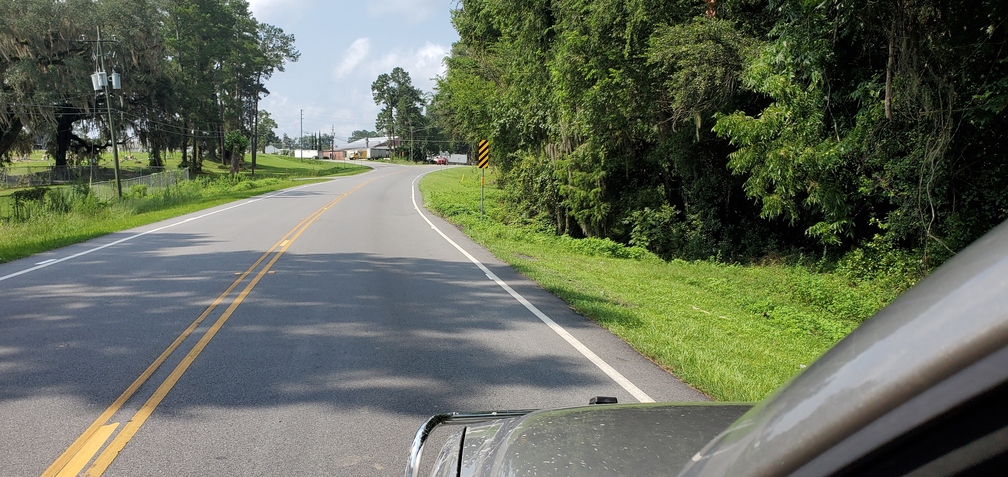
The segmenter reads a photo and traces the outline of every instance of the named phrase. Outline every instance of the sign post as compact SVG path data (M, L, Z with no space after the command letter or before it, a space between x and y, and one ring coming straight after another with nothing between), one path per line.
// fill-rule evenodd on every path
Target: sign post
M488 140L484 139L479 141L478 146L478 167L482 170L481 185L481 206L480 210L482 216L484 213L484 202L485 180L485 171L489 164L489 148L490 144Z

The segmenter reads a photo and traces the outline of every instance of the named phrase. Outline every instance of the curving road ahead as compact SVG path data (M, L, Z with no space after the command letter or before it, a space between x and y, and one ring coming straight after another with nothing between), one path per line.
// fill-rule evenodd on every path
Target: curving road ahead
M428 415L451 410L515 409L583 405L594 395L614 395L622 402L705 399L494 257L450 225L421 208L417 179L435 168L377 165L371 172L261 196L0 265L0 421L0 475L364 475L401 475L412 434Z

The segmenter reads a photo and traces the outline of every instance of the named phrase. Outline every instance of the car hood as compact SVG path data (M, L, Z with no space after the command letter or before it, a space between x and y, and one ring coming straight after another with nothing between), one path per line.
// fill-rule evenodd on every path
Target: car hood
M472 424L460 430L448 440L436 461L434 475L486 476L511 475L568 475L593 476L632 475L668 475L677 471L706 444L751 407L747 404L696 403L692 404L655 404L599 405L552 410L535 411L523 416Z

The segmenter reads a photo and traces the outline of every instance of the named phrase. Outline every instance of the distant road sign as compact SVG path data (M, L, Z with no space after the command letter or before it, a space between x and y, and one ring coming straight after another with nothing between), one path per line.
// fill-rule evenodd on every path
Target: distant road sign
M479 141L478 146L478 167L482 169L486 169L489 164L489 148L490 144L488 140L483 139Z

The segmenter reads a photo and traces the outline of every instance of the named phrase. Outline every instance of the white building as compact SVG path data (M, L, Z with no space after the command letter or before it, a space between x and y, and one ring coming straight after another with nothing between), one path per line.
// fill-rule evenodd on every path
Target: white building
M357 140L335 149L335 159L369 159L391 157L391 149L393 146L398 147L401 142L398 138L389 139L388 137L373 137L371 138L364 138Z
M319 151L314 149L310 150L302 149L292 149L293 157L297 158L306 159L319 159Z

